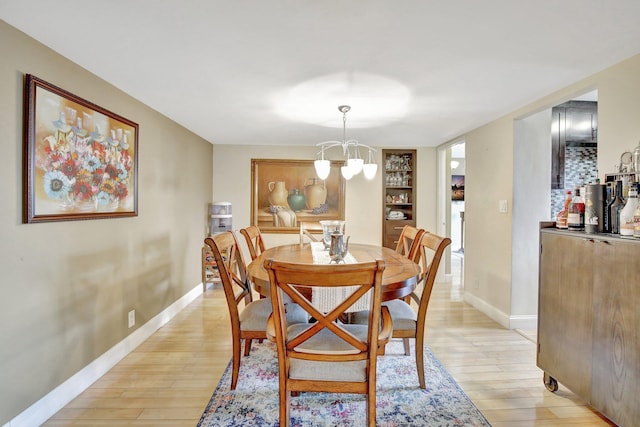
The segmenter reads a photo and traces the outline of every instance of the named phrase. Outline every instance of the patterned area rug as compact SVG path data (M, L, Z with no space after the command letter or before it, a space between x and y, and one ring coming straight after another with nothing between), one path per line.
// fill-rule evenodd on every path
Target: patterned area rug
M488 422L431 352L425 346L425 375L427 390L419 389L413 347L411 357L404 356L401 341L393 341L387 346L386 355L378 358L377 387L377 426L395 427L402 426L491 426ZM278 426L278 370L274 344L266 341L261 344L253 343L250 357L242 358L237 389L230 392L231 364L229 364L199 422L197 427L246 426ZM301 393L296 397L291 397L291 426L317 427L334 426L365 426L365 401L363 395L349 394Z

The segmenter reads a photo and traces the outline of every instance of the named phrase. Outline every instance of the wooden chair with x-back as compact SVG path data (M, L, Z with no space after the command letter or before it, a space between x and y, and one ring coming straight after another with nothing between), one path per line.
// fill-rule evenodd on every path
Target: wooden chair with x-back
M252 260L256 259L265 249L264 241L259 227L255 225L251 225L251 226L241 229L240 232L244 237L248 247L250 254Z
M419 247L420 238L425 231L422 229L409 225L405 225L402 230L396 246L396 251L404 256L417 262L419 256L418 245Z
M366 394L367 409L366 413L367 425L371 427L376 426L376 364L379 344L387 342L392 332L392 325L388 310L381 308L381 292L384 261L380 260L363 263L334 265L318 264L299 264L282 262L271 259L263 264L269 273L273 313L268 322L268 335L278 346L280 426L290 426L290 392L329 392ZM327 312L316 307L298 291L300 287L324 288L349 287L354 292L348 291L346 299ZM367 323L363 325L345 324L337 321L358 299L371 290L368 303L370 316ZM315 323L286 326L284 322L284 307L285 295L298 304L315 319Z
M417 311L411 305L411 300L407 301L399 299L388 301L382 304L389 309L393 322L393 338L403 338L405 345L405 354L409 356L408 343L410 338L415 338L415 355L419 382L421 388L426 389L424 373L424 332L428 305L442 256L445 250L451 243L451 239L447 237L442 237L429 232L424 232L421 237L418 246L420 252L421 276L417 287L420 296L414 295L413 299L417 304ZM351 322L360 324L366 323L368 313L363 310L352 315Z
M246 266L235 236L233 232L227 231L205 239L205 244L209 246L213 253L222 284L229 311L232 330L232 372L231 389L235 389L238 378L241 355L241 341L245 340L245 357L250 354L252 339L266 339L266 323L272 309L271 301L267 298L254 301L252 295L250 284L247 279ZM305 322L308 318L303 310L296 306L288 306L287 319L294 323Z

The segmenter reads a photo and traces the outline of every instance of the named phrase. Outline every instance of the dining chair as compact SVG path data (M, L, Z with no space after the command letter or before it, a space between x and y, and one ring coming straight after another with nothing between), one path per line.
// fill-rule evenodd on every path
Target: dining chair
M419 228L409 225L405 225L402 230L396 246L396 251L402 255L417 262L416 258L419 254L418 248L421 236L425 232L424 229Z
M270 298L253 300L250 284L247 277L246 268L235 234L230 230L207 238L203 241L212 249L222 283L229 312L232 331L232 371L231 390L235 389L237 384L241 355L241 340L245 341L244 356L249 356L252 340L257 339L261 340L266 339L266 323L272 309ZM294 304L287 304L287 319L293 323L306 322L308 318L305 311Z
M307 240L313 242L319 242L323 240L323 230L322 226L316 223L303 222L299 222L299 226L300 244L304 244Z
M388 309L381 309L382 274L384 270L384 261L380 260L363 263L333 265L290 263L268 259L263 263L269 274L273 312L267 324L267 335L277 346L279 378L279 408L280 426L290 426L290 397L292 392L325 392L366 394L366 424L371 427L376 426L376 369L378 346L387 342L392 332L392 324ZM325 288L348 287L347 297L327 312L318 308L300 293L299 287ZM367 324L355 325L341 323L337 320L362 296L369 292L369 315ZM287 326L284 322L284 295L288 296L317 321L313 323Z
M402 230L396 246L396 252L417 263L420 263L421 252L419 249L420 238L425 233L424 229L419 228L409 225L405 225ZM411 299L418 300L417 295L414 290L411 294L404 298L405 302L409 303ZM410 354L409 341L404 339L404 346L405 352L408 356Z
M256 259L265 249L264 241L260 230L258 226L252 225L251 226L241 229L240 232L244 237L246 241L250 254L252 260Z
M416 363L420 387L425 389L424 366L424 332L427 310L431 294L441 259L446 247L451 244L451 239L447 237L442 237L429 232L424 232L421 237L418 246L421 253L421 275L417 288L422 287L419 298L416 296L412 298L417 304L417 313L409 301L398 299L382 303L389 309L393 322L393 338L403 338L405 355L409 355L408 339L415 338ZM368 312L361 311L353 314L350 321L357 324L366 323Z

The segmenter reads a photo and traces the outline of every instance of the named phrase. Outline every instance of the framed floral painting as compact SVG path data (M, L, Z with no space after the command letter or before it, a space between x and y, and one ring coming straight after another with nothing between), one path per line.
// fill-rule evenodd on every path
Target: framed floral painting
M138 125L131 121L27 73L25 85L23 169L23 223L137 216L137 163Z

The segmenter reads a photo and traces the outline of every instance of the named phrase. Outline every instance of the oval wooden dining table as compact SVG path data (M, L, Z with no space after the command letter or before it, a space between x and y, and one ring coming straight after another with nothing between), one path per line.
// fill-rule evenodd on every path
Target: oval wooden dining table
M384 260L385 264L382 280L382 301L386 301L406 297L415 289L420 272L419 265L393 250L385 247L365 244L350 243L348 249L349 254L358 262L365 262L380 259ZM264 268L264 260L273 259L280 261L300 263L314 263L310 243L304 244L289 244L268 248L259 256L248 265L247 272L257 292L264 296L269 296L269 277L267 272Z

